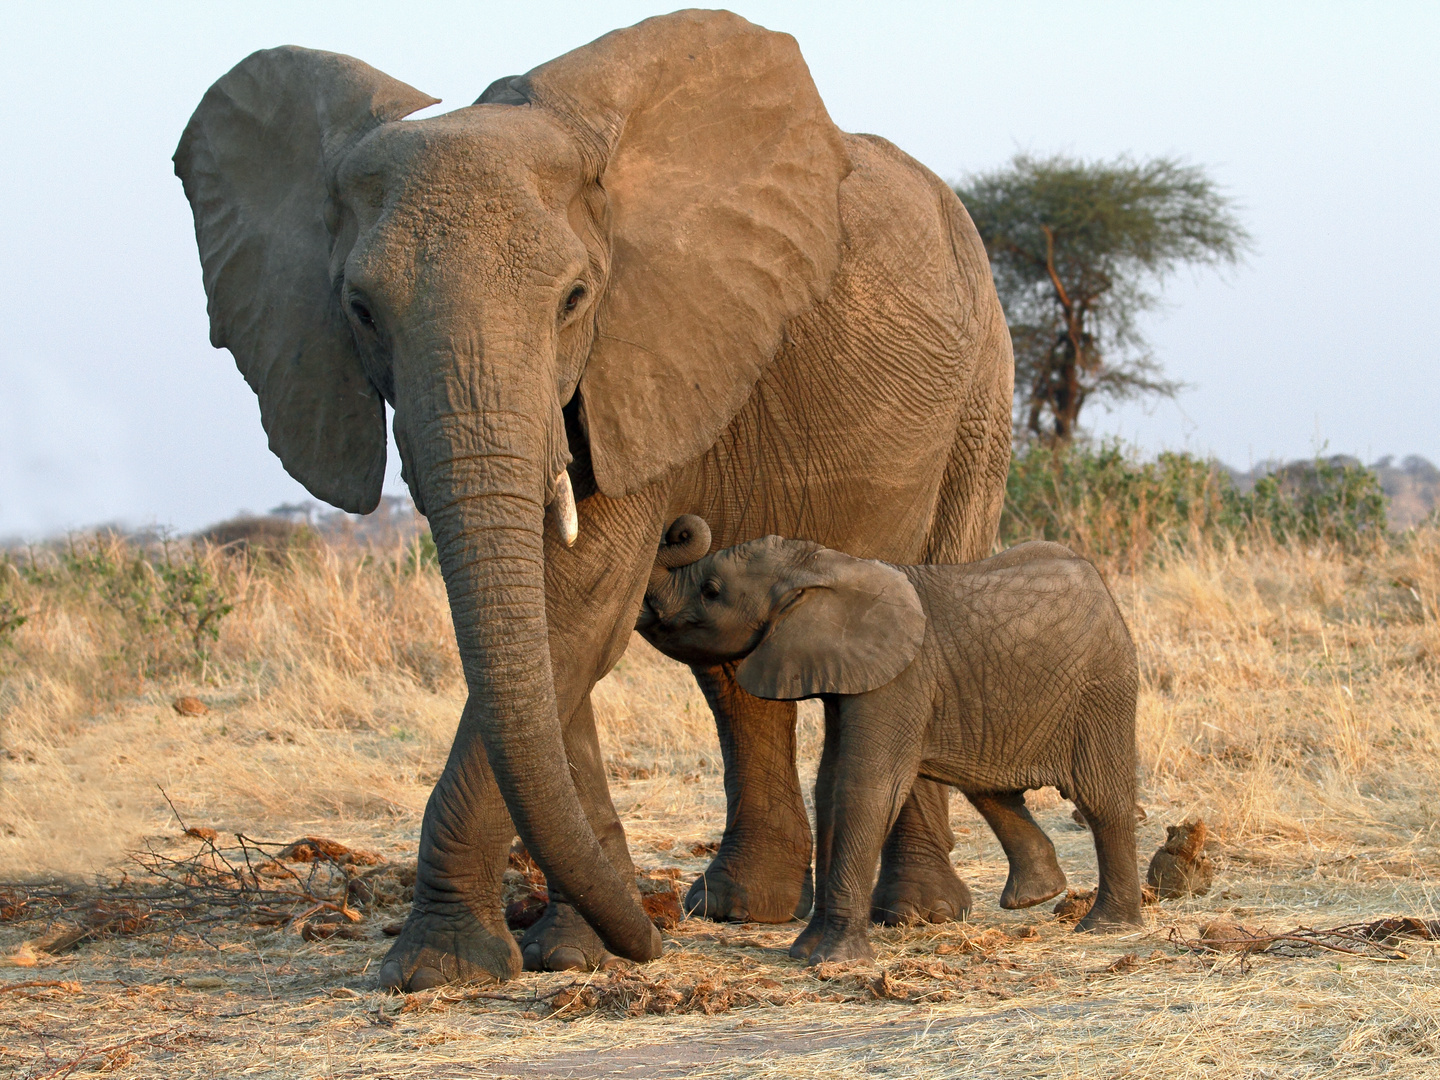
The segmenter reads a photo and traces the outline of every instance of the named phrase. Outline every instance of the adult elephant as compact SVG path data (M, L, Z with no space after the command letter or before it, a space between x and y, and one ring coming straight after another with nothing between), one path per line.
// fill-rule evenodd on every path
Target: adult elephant
M174 160L194 212L214 345L228 347L258 398L271 449L314 495L354 513L373 509L382 490L387 402L408 487L433 529L469 693L452 750L423 817L414 908L380 973L395 988L513 975L520 966L558 968L657 955L661 943L639 903L623 832L606 787L588 692L625 650L664 525L685 511L706 517L720 546L772 532L808 538L857 554L903 562L979 558L993 542L1009 456L1012 365L1008 334L975 229L946 185L883 139L840 133L826 113L793 40L723 12L689 12L647 20L489 88L475 105L430 119L401 121L435 100L349 57L289 47L255 53L216 82L191 118ZM794 764L795 706L749 698L725 668L696 672L719 723L726 770L727 828L719 854L691 894L691 906L713 916L782 921L804 907L812 841ZM958 915L970 898L950 867L945 791L918 787L890 841L876 901L893 915ZM519 951L505 926L497 897L515 830L548 876L553 904Z

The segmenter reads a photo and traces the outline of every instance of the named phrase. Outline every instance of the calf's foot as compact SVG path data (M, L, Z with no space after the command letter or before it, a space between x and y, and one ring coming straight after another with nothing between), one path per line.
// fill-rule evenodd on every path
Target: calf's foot
M812 918L810 922L791 945L788 954L792 959L809 959L824 936L823 918Z
M1052 848L1048 853L1048 861L1043 859L1037 863L1021 863L1011 862L1008 876L1000 900L1000 908L1011 910L1027 908L1051 899L1065 891L1068 881L1058 865Z
M483 984L504 981L516 976L521 968L521 956L513 937L496 915L499 926L486 926L464 905L429 906L417 901L381 966L377 982L381 988L399 992L413 992L453 983Z
M966 792L967 798L983 816L1002 845L1009 865L1009 873L1000 900L1000 907L1013 910L1033 906L1062 893L1066 888L1066 878L1057 861L1053 843L1036 822L1025 804L1023 791L1005 792Z
M1099 875L1097 895L1091 910L1077 924L1077 931L1113 930L1141 924L1139 875L1137 869L1133 791L1119 790L1102 782L1108 777L1091 778L1076 791L1075 804L1090 826L1095 846Z
M863 932L848 931L841 933L828 933L823 936L809 955L808 966L814 966L824 963L832 963L873 960L874 954L869 942Z
M1091 909L1076 925L1076 932L1103 932L1123 930L1143 924L1138 900L1123 901L1113 896L1107 896L1102 893L1097 898Z

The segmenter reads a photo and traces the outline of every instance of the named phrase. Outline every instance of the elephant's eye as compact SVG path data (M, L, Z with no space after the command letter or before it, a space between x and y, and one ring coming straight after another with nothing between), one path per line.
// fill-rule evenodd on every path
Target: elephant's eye
M575 312L587 293L584 285L578 284L571 289L564 302L563 309L565 314L570 314Z
M721 585L716 579L709 579L701 587L701 594L705 599L712 600L717 598L721 592Z
M360 323L368 328L373 328L375 324L371 311L365 304L357 300L352 300L350 306L352 311L356 318Z

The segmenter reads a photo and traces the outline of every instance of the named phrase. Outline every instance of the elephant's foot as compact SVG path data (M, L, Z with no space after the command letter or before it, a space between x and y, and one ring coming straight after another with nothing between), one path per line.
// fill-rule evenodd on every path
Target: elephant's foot
M1052 898L1065 890L1067 881L1058 864L1053 843L1033 817L1025 802L1024 791L966 793L967 798L983 816L1002 845L1009 865L1009 873L1000 900L1000 906L1005 909L1026 908Z
M947 861L928 860L899 863L890 874L883 873L873 892L871 900L871 920L888 925L904 925L923 921L933 923L966 919L973 906L971 891L957 875Z
M810 954L807 962L810 967L825 963L840 963L854 961L873 961L874 954L869 942L863 931L849 931L842 933L833 932L823 935Z
M823 918L814 917L791 945L788 954L793 959L807 959L811 956L822 939L824 934Z
M1057 863L1052 846L1037 862L1011 862L1007 879L1000 900L1000 908L1010 910L1027 908L1053 898L1066 890L1067 878Z
M600 938L572 904L552 901L544 915L525 934L521 944L524 970L532 971L593 970L621 965L625 961L608 952Z
M704 874L693 883L684 900L687 913L720 921L783 923L807 915L812 905L813 887L810 872L813 849L812 829L796 770L796 703L759 699L742 690L735 680L733 664L713 667L691 667L714 715L725 767L726 824L719 850Z
M1102 890L1091 909L1079 922L1076 927L1076 932L1105 932L1129 929L1143 923L1138 900L1123 901L1112 895L1105 895Z
M513 937L508 931L496 932L486 927L466 908L454 908L444 911L426 910L417 904L412 910L402 930L389 951L380 969L377 982L381 988L399 992L413 992L453 983L485 984L508 980L520 973L521 957Z
M813 877L809 867L777 867L763 863L738 860L724 862L719 856L693 884L686 895L684 903L686 913L719 921L781 923L808 916L813 903Z

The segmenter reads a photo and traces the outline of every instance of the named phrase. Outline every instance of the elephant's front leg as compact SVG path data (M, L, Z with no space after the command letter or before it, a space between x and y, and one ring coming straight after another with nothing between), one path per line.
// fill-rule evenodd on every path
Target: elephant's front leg
M523 965L528 971L602 967L613 959L594 931L558 889L551 887L548 909L518 949L502 915L501 888L515 829L496 785L479 736L463 717L448 764L428 803L422 827L414 902L408 920L382 966L379 983L389 989L416 991L447 983L501 981L514 977ZM588 691L584 693L564 730L566 751L580 800L603 851L634 889L634 870L621 824L609 795ZM594 649L587 659L599 663Z
M623 828L608 790L590 696L587 692L565 730L565 749L581 803L604 852L633 889L635 872ZM596 969L615 960L582 916L557 888L550 886L550 902L543 917L526 934L521 946L525 970L547 970Z
M873 700L869 705L841 704L837 725L839 745L832 768L829 838L822 927L809 949L808 964L872 959L874 955L868 940L871 892L878 852L887 835L891 835L908 798L920 757L920 735L895 722L893 713L878 708Z
M601 847L640 902L624 830L610 797L590 696L593 685L615 664L628 644L664 520L664 497L657 487L623 500L611 500L597 494L580 502L580 535L573 549L546 535L546 596L552 670L570 773L588 820ZM525 935L521 948L526 970L595 969L614 960L597 935L566 897L552 885L546 914Z
M811 833L796 766L796 704L765 700L747 694L734 680L731 666L695 669L696 678L714 714L722 751L727 820L719 852L703 875L694 882L684 902L687 911L714 919L779 923L809 914L813 895L810 867L812 848Z
M413 903L405 924L380 968L379 985L392 990L416 991L454 982L492 982L510 979L520 971L521 955L504 920L500 902L502 880L514 828L484 751L471 704L466 705L447 764L427 804L422 826Z
M479 719L467 705L445 768L427 806L422 828L415 897L410 916L381 968L380 985L395 989L416 990L449 982L504 980L519 973L523 957L503 919L501 887L515 830L493 776L480 733ZM557 709L579 799L604 851L633 888L634 875L624 835L608 793L589 697L590 688L620 655L629 637L661 527L664 497L653 489L626 500L609 500L597 494L579 503L581 535L573 548L566 548L552 526L545 533L545 583L548 630ZM526 959L551 967L597 966L609 958L596 933L557 892L544 920L526 937Z

